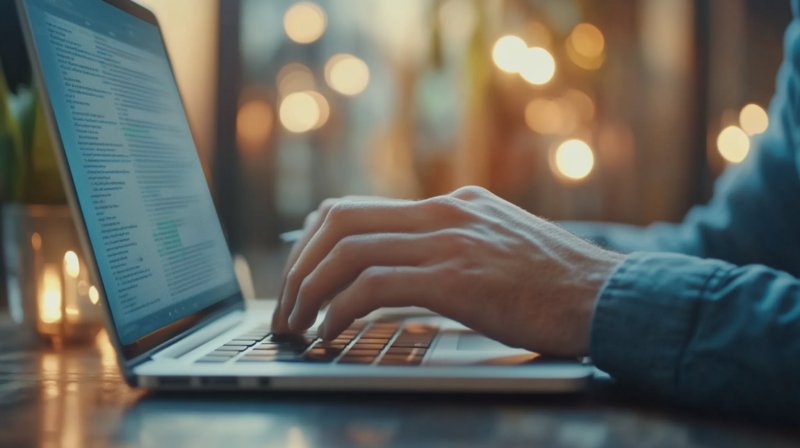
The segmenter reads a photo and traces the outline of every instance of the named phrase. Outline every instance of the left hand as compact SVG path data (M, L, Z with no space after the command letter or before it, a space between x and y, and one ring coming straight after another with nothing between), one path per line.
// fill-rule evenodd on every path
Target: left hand
M323 339L332 340L355 320L381 307L420 306L452 319L507 345L558 356L579 356L588 353L590 327L595 302L602 285L625 256L598 247L495 196L482 188L466 187L451 194L421 201L349 200L326 202L324 219L314 218L290 261L282 295L273 320L274 327L302 331L313 325L321 307L328 301L330 306L318 333Z

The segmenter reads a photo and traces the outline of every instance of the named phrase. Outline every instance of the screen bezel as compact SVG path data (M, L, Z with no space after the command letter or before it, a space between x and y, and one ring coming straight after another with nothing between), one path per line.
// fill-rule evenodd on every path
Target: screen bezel
M111 340L117 350L119 363L128 381L133 381L131 368L140 362L149 358L150 354L179 337L187 335L215 320L232 312L244 309L244 299L240 291L205 308L136 340L128 344L122 344L118 336L116 324L106 297L104 285L96 263L96 258L90 240L72 175L54 113L35 40L33 36L26 0L17 0L17 4L26 44L35 78L42 109L47 122L69 205L93 283L98 287L103 305L105 322ZM173 79L175 75L161 29L155 16L150 10L130 0L95 0L101 1L154 26L158 29ZM185 106L179 93L182 107L185 114Z

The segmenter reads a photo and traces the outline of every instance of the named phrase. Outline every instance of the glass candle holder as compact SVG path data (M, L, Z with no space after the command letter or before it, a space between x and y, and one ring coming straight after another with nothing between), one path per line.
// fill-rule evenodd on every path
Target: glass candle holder
M57 344L73 341L91 341L102 326L102 315L99 292L93 284L83 257L77 233L68 207L6 204L3 208L3 245L6 268L9 312L16 322L34 329L41 335Z

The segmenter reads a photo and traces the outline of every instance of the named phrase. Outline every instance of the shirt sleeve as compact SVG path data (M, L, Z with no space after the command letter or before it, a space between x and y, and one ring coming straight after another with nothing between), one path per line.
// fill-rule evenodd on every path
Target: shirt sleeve
M751 153L742 164L729 168L716 184L714 199L706 206L694 208L681 224L658 224L645 228L567 224L567 228L628 255L605 284L597 300L591 335L591 355L595 364L619 380L653 392L681 404L708 409L781 416L800 420L800 257L800 24L797 1L793 1L794 19L786 33L784 62L779 72L777 92L770 106L770 126L766 133L754 138Z
M591 334L591 357L596 366L622 382L632 384L682 405L715 410L800 417L800 281L789 274L758 265L739 267L725 262L667 253L631 253L617 269L601 291L596 307Z

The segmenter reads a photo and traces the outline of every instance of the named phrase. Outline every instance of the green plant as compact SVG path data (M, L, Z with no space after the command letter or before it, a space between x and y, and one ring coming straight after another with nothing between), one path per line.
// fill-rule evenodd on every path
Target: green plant
M9 90L0 65L0 201L8 201L22 203L59 204L66 200L45 118L35 90L22 88L16 95Z

